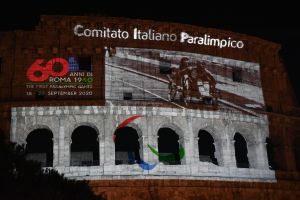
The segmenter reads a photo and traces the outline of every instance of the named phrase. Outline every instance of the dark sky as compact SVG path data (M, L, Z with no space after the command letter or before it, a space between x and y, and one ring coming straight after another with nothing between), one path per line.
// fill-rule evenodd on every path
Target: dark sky
M38 23L40 14L82 15L100 15L118 17L123 17L175 22L195 25L205 27L215 28L237 32L259 37L268 40L276 42L282 45L282 49L280 53L285 63L291 81L298 98L298 102L300 102L300 80L297 73L300 66L297 59L300 58L300 11L295 3L284 1L269 3L262 5L262 1L241 1L240 5L237 0L233 3L229 1L225 1L206 3L202 0L195 5L196 0L193 1L187 0L179 2L172 1L166 2L162 0L158 1L136 1L133 3L130 1L119 2L110 0L102 1L104 0L91 1L87 0L78 2L72 1L59 1L55 0L49 1L37 1L31 0L17 1L12 0L0 6L0 30L31 29Z

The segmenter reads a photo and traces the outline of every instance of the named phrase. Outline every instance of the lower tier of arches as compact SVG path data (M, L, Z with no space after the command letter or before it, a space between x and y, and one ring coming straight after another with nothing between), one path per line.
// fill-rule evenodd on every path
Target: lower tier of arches
M271 170L267 155L266 140L269 134L266 116L261 115L255 116L241 115L211 111L200 111L163 108L113 107L98 106L70 107L34 107L12 108L12 114L11 141L26 145L29 159L44 160L44 167L53 167L71 178L86 179L186 179L275 181L275 173ZM44 145L39 145L40 135L45 135Z

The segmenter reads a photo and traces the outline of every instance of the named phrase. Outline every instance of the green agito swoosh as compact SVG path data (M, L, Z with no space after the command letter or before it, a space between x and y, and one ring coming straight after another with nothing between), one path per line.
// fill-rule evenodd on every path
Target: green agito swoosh
M158 156L160 161L175 161L176 159L174 154L172 155L159 155L159 153L155 148L148 144L147 145L153 153L157 156ZM180 160L184 157L185 153L185 151L183 147L181 146L183 145L180 145L179 150L179 156Z

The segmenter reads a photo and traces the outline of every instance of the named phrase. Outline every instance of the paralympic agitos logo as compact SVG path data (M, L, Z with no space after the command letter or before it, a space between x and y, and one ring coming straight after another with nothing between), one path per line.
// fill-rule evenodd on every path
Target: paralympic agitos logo
M147 145L148 147L154 155L158 156L160 161L175 161L176 159L175 155L162 155L152 146L148 144ZM113 140L115 144L116 137L115 133L117 129L124 127L135 120L141 117L143 117L139 115L135 115L133 116L128 118L118 125L113 134ZM152 164L148 163L141 159L139 165L142 169L146 170L150 170L154 169L157 164L156 163ZM180 160L184 157L185 153L185 151L181 144L180 146L179 149L179 156ZM130 157L129 155L129 159L134 159Z

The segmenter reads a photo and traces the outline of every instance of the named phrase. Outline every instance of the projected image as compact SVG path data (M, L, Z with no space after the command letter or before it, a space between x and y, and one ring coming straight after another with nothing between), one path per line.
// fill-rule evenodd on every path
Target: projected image
M91 56L83 56L73 57L66 57L68 58L56 57L50 59L40 58L33 61L28 67L26 71L26 92L25 90L27 96L35 97L36 99L41 100L50 97L62 97L64 98L68 96L71 97L77 96L84 97L93 96L93 68L92 63Z
M253 112L248 108L264 109L264 102L260 79L259 64L200 54L152 49L106 47L105 62L105 100L112 103L144 105L155 104L165 106L185 108L196 108L207 107L213 109L227 109L250 113Z

